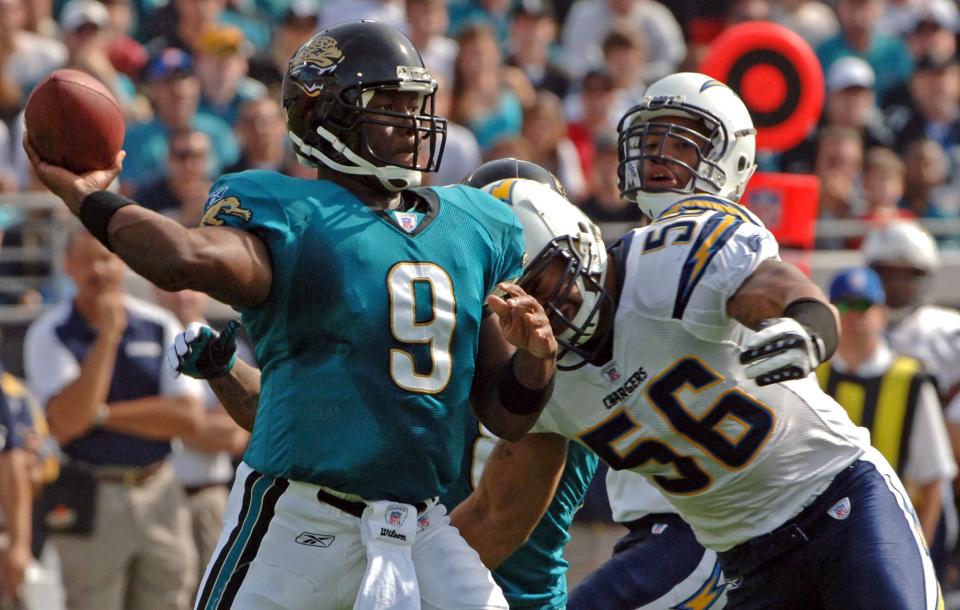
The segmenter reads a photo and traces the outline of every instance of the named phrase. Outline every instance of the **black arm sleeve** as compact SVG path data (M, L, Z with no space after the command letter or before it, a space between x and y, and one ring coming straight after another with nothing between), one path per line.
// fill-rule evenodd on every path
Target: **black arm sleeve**
M829 306L820 300L809 298L802 298L791 302L784 310L784 316L794 319L814 333L822 340L824 347L824 352L821 356L821 362L828 360L834 353L837 347L839 333L835 316Z

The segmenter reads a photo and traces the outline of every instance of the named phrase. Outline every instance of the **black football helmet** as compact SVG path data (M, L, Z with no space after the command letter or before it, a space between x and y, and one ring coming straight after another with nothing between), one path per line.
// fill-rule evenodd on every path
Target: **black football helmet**
M512 178L519 178L532 180L548 186L563 197L569 199L565 190L558 178L550 171L535 163L512 157L505 157L489 161L479 166L463 179L460 183L477 188L482 188L497 181Z
M314 167L321 163L337 172L375 176L387 190L398 191L419 185L421 172L438 170L446 136L446 119L435 115L434 96L437 84L414 46L399 30L380 22L361 20L332 26L317 33L301 46L290 61L282 83L282 102L286 113L288 133L301 163ZM377 155L365 136L364 124L388 126L409 130L415 134L416 151L411 162L404 165ZM366 106L375 92L382 90L410 91L420 95L422 101L418 115L384 110L368 110Z

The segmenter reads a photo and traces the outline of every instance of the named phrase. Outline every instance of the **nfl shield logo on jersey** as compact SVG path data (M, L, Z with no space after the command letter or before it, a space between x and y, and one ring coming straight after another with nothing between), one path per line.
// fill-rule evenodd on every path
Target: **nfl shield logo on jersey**
M617 368L617 362L611 362L602 369L601 373L608 381L613 382L617 382L621 376Z
M830 516L838 520L844 520L850 515L851 509L851 503L848 497L845 497L835 504L827 511Z
M406 506L400 505L389 505L387 508L385 517L388 524L394 527L398 527L402 525L407 517L408 509Z
M417 227L419 219L416 213L394 212L394 215L398 223L403 230L409 233L413 232Z

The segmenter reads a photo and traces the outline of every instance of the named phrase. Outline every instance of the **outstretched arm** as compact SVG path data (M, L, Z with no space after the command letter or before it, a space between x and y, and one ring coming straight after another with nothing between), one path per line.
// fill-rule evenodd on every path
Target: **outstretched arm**
M104 191L119 173L125 153L120 152L111 168L78 175L42 160L24 134L23 144L29 158L40 179L90 229L92 217L105 226L105 236L92 229L93 233L128 264L133 270L164 290L177 291L188 288L203 292L227 304L243 307L257 306L269 296L272 280L272 271L268 249L261 239L250 233L225 227L206 227L202 229L187 229L175 221L137 205L128 205L115 209L124 199Z
M504 297L489 296L487 302L496 315L489 315L482 321L479 352L471 395L471 403L479 419L495 436L516 442L532 427L550 397L556 366L557 344L545 312L539 303L515 284L503 283L499 286L505 292Z
M488 568L495 569L526 541L551 503L565 466L567 450L567 439L551 433L534 433L526 436L518 442L499 441L486 461L480 482L472 494L454 509L451 516L452 523L475 550Z

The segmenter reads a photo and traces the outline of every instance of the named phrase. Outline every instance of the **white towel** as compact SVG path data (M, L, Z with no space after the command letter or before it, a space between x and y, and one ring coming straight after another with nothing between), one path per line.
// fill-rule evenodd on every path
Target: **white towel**
M417 577L412 557L412 548L417 530L418 517L416 508L411 505L392 501L368 502L361 519L361 538L366 549L368 563L353 610L420 610L420 601Z

